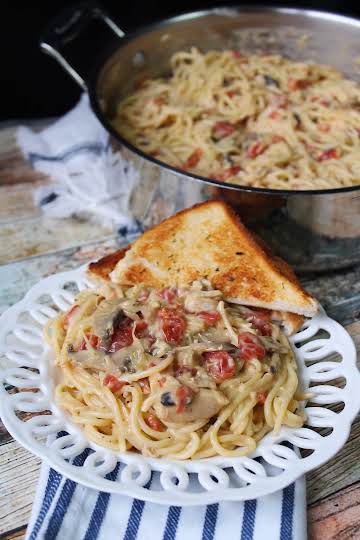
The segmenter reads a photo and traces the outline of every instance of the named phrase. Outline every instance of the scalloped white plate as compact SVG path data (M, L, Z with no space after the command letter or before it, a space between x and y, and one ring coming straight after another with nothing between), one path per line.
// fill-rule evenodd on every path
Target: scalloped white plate
M5 426L14 438L30 451L47 461L50 466L75 481L98 490L126 495L163 504L184 505L208 504L225 500L246 500L269 494L285 487L308 471L322 464L335 455L348 438L352 422L360 407L360 375L356 367L356 350L348 333L339 324L327 317L323 310L290 339L298 360L300 376L305 392L311 387L314 396L305 407L308 427L296 429L283 427L278 435L269 434L261 441L253 455L243 458L229 458L215 457L204 460L182 461L148 458L132 452L117 454L86 440L82 432L54 402L53 393L56 376L52 352L43 339L42 326L61 310L66 311L73 302L76 292L90 286L84 275L85 266L77 270L54 275L44 279L32 288L23 300L6 311L0 319L0 413ZM119 470L116 481L105 477L118 464ZM85 461L75 458L87 448L91 450ZM26 422L21 412L36 414ZM343 380L342 388L334 385L335 379ZM9 384L22 391L11 394ZM318 428L328 428L320 433ZM67 432L59 437L58 432ZM26 390L37 388L37 392Z

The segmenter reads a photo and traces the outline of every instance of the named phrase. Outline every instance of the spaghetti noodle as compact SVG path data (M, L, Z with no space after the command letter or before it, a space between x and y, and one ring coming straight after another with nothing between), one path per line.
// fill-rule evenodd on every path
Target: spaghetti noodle
M251 453L260 439L273 428L277 432L282 425L301 427L304 421L299 400L304 398L299 394L296 362L288 341L277 324L270 319L270 312L225 302L220 291L212 289L208 281L199 281L186 288L147 289L142 286L123 288L111 284L98 291L90 290L79 293L73 308L50 321L45 329L46 339L53 348L62 379L56 388L56 400L84 430L90 440L116 451L134 449L148 456L182 459L203 458L213 456L242 456Z
M204 54L193 47L189 52L177 52L170 60L171 76L140 81L136 90L120 102L113 126L139 149L163 162L198 175L244 186L291 190L299 189L308 190L347 187L360 184L360 86L354 82L343 78L341 74L330 66L294 62L277 55L243 56L236 51L211 51Z

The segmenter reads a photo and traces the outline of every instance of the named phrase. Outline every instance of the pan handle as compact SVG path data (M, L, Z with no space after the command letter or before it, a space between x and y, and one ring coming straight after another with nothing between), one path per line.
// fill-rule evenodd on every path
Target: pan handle
M87 86L85 81L66 59L61 52L62 47L71 42L81 34L93 20L97 19L104 22L119 38L125 37L125 33L120 29L112 19L104 10L99 3L92 1L87 1L76 4L65 10L49 23L40 40L40 46L43 51L56 59L59 63L82 88L87 92Z

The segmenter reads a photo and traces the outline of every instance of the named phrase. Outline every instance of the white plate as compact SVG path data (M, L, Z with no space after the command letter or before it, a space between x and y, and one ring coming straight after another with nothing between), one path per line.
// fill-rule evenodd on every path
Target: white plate
M305 408L308 427L295 429L283 427L277 436L269 434L262 440L252 456L243 458L227 458L219 457L184 462L144 457L135 453L116 454L86 440L82 433L56 405L53 398L54 380L53 354L43 339L42 326L61 310L66 311L74 300L74 293L89 286L84 275L85 267L77 270L54 275L44 279L31 289L23 300L6 311L0 319L0 411L3 422L11 435L30 451L47 461L50 466L75 481L98 490L126 495L163 504L184 505L208 504L225 500L245 500L265 495L283 488L308 471L322 464L335 455L348 438L352 422L360 407L360 376L356 366L356 352L353 342L344 328L326 316L323 310L303 327L291 340L297 359L304 390L311 388L314 396ZM105 477L118 464L119 471L116 481ZM82 464L82 459L73 460L87 448L92 450ZM36 414L25 422L18 416L21 411ZM10 394L8 384L25 391ZM334 385L335 379L342 379L344 383L341 388ZM61 430L68 434L60 437L55 436ZM313 428L327 428L324 434ZM47 410L52 412L47 415L37 414ZM26 391L30 388L37 388L38 392ZM306 455L298 449L307 449ZM323 337L319 337L319 331L323 331ZM37 368L37 372L25 368Z

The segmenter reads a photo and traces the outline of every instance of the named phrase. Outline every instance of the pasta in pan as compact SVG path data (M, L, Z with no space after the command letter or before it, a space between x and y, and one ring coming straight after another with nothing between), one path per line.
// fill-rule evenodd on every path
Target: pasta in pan
M194 48L188 52L182 51L173 55L170 62L171 76L139 81L138 88L119 103L116 117L113 122L115 128L139 149L170 165L205 177L243 186L291 190L299 189L308 190L347 187L360 184L360 86L353 81L347 80L331 66L294 62L278 55L244 56L235 51L211 51L204 54Z
M135 450L149 456L184 460L214 456L241 456L251 454L260 439L271 430L278 431L282 425L301 427L305 421L299 400L304 399L299 390L296 361L287 339L276 322L270 319L270 312L225 302L220 291L212 289L209 282L202 280L184 288L149 289L139 286L123 288L110 284L98 291L92 290L81 292L70 310L49 322L45 329L46 339L53 348L62 379L56 388L56 400L84 430L89 440L116 451Z

